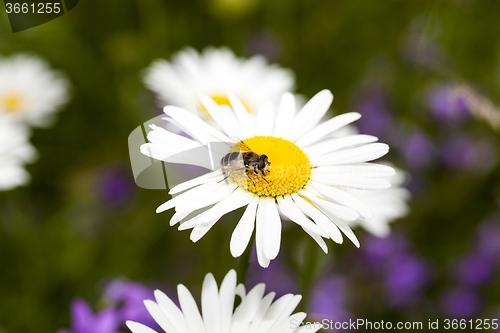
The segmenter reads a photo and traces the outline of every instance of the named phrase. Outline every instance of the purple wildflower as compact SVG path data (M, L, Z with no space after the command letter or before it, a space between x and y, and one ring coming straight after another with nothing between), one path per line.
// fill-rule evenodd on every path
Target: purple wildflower
M71 307L72 326L71 330L61 330L57 333L118 333L119 323L116 313L113 309L105 309L95 314L93 312L89 305L83 299L78 299L73 301Z
M477 292L465 289L458 288L447 291L442 297L441 303L443 310L444 314L449 318L473 318L479 311L482 305L482 300L480 296Z

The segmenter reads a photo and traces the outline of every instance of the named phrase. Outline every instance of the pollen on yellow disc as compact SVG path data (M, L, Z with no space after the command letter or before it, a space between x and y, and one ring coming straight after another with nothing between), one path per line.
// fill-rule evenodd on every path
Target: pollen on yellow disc
M270 197L275 197L297 192L304 187L310 178L311 170L311 166L307 157L303 151L293 143L287 140L280 138L265 136L258 136L243 140L244 145L238 142L241 151L245 151L244 144L252 151L260 155L264 154L269 158L270 165L264 178L260 172L257 174L252 170L246 172L246 176L242 173L231 174L231 179L241 187L259 196Z
M16 112L20 110L22 105L22 100L20 96L16 95L9 95L1 97L0 98L0 105L1 105L3 109L10 113Z
M210 96L214 101L214 102L218 104L219 105L226 105L231 106L231 104L228 98L223 96L212 95ZM251 111L245 103L240 97L240 100L247 110L248 112L252 112ZM201 103L199 103L202 110L208 115L208 113L207 111Z

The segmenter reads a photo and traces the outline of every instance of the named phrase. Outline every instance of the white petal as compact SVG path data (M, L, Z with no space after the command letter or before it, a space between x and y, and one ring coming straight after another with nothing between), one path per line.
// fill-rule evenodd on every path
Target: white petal
M246 209L244 213L233 232L231 237L230 244L230 249L231 253L235 258L240 256L244 252L247 247L253 232L255 224L256 210L259 198L255 196L249 204Z
M259 308L260 302L264 294L265 288L265 284L260 283L253 288L248 293L241 303L236 309L233 315L233 317L231 329L231 333L238 333L245 332L253 319Z
M134 333L157 333L156 331L140 323L135 322L128 320L130 321L126 321L126 324L129 329Z
M254 316L251 323L246 332L247 333L256 333L257 329L269 308L270 307L275 296L275 292L271 292L265 296L261 301L257 311Z
M328 120L322 123L298 139L295 143L300 147L304 147L308 146L324 137L329 134L357 120L361 117L360 113L352 112L350 113L342 114Z
M191 200L197 196L201 195L205 195L217 189L227 185L223 183L211 182L212 183L207 183L185 192L179 195L174 197L158 207L156 211L158 213L165 211L174 207L183 201L187 200Z
M273 104L269 102L265 102L267 103L262 104L258 111L257 116L257 135L267 136L271 136L273 132L274 127L275 115L275 108Z
M311 187L318 191L321 195L335 201L340 204L355 210L361 215L369 219L373 218L374 214L372 210L363 202L354 196L340 189L331 186L327 186L310 180L305 188L309 191L311 191Z
M306 229L304 229L305 232L310 235L311 239L312 237L320 247L325 253L328 253L328 248L325 242L322 237L318 234L313 232Z
M256 225L256 249L258 262L261 266L265 268L269 266L270 260L265 256L264 249L264 235L265 225L264 227L265 220L259 217L259 212L258 214L259 209L264 209L259 207L264 204L263 203L264 200L259 198L257 210Z
M271 260L275 259L279 252L280 247L281 233L281 222L274 198L261 198L259 204L257 211L257 220L262 220L263 233L263 237L264 253L267 258Z
M333 222L320 211L302 198L302 197L295 193L292 196L294 201L301 210L312 218L316 223L328 236L330 238L337 243L341 244L343 242L343 238L341 232Z
M177 185L170 189L169 194L173 195L186 190L190 188L194 187L198 185L204 184L208 182L215 182L219 181L224 178L220 170L216 170L218 171L211 172L189 180Z
M252 120L248 111L237 96L232 93L228 91L227 95L229 100L238 120L243 131L246 137L251 137L255 136L256 132L255 126Z
M336 204L317 196L306 190L301 190L299 193L303 196L308 198L315 206L320 205L326 209L331 212L336 216L344 220L354 221L359 218L359 214L354 210L345 206ZM320 207L317 208L321 209Z
M291 220L299 225L303 228L318 234L324 237L328 237L328 235L324 232L314 223L305 216L301 210L300 210L292 199L290 195L287 195L283 197L278 197L278 202L281 212Z
M306 317L306 313L302 312L298 312L300 313L296 313L276 324L271 328L270 332L290 333L294 332L297 324L302 323L302 322Z
M333 164L337 164L356 163L365 162L377 159L383 156L388 153L390 147L386 144L380 143L374 143L355 148L347 149L342 150L333 152L329 154L313 158L310 159L312 164L317 166Z
M196 242L203 237L220 218L227 213L248 204L252 199L253 195L241 189L237 188L230 196L223 200L219 202L213 207L204 213L200 215L200 223L197 223L192 232L190 238L194 242Z
M191 331L192 332L205 333L205 329L203 321L200 313L196 303L194 299L188 289L184 285L180 284L177 288L178 297L181 308L185 318Z
M359 242L354 234L351 229L343 219L338 216L338 207L332 206L333 204L329 202L313 196L309 198L326 216L330 218L345 235L354 243L356 247L359 247Z
M209 193L210 194L196 196L193 200L188 202L186 201L180 202L176 207L176 214L172 217L171 224L172 225L179 221L178 219L179 217L184 218L188 214L197 210L219 202L224 200L231 195L232 192L228 188L224 187L219 187ZM174 221L174 216L176 218Z
M353 147L366 144L376 142L378 138L368 135L352 135L344 137L328 139L304 148L303 149L306 154L309 158L324 155L332 152L338 150L345 148Z
M172 106L166 106L164 109L165 114L166 114L176 121L181 125L183 130L203 144L214 140L218 141L227 142L229 138L225 135L208 124L197 116L188 111L178 107Z
M156 301L160 307L163 313L167 318L170 322L180 333L189 332L189 328L183 313L175 304L171 299L162 292L158 290L155 290L154 294Z
M245 135L243 130L232 108L228 105L223 104L219 106L220 113L221 112L222 113L231 128L233 135L239 138L245 138Z
M288 132L289 128L293 121L295 113L295 97L290 92L286 92L282 95L281 99L276 117L275 126L273 136L276 137L283 137Z
M365 178L353 176L338 174L329 174L327 173L319 174L312 172L310 179L313 181L327 185L336 186L343 186L363 190L378 190L387 189L391 187L391 183L386 179L374 178Z
M145 300L144 303L148 311L153 318L160 326L165 332L179 333L178 331L172 324L165 315L158 304L150 300Z
M238 134L231 125L231 122L227 121L226 117L224 116L224 112L221 111L218 104L210 97L205 93L199 93L199 99L207 111L213 119L222 129L229 137L236 136Z
M221 327L220 333L229 333L231 323L231 319L233 311L235 297L236 283L236 273L234 269L228 272L225 277L221 285L219 294L220 304L221 323L220 327Z
M291 315L300 302L303 296L299 295L294 295L291 299L290 301L282 311L280 315L276 318L276 320L275 324L271 327L270 332L274 332L278 331L279 333L279 330L275 330L276 326L280 324L280 323Z
M325 115L333 100L333 96L331 92L325 89L319 92L308 101L296 116L287 133L288 140L294 141L310 131L321 119Z
M274 302L270 307L264 316L256 332L261 332L265 333L269 332L269 329L274 325L276 321L285 310L292 300L294 295L290 294L286 294Z
M202 307L203 319L205 327L207 333L220 333L220 322L221 316L220 312L219 295L216 281L211 273L210 273L205 276L202 288ZM164 330L167 332L169 330Z
M147 137L148 141L154 144L160 144L165 146L173 151L181 151L195 148L200 146L200 143L194 141L181 135L175 134L153 124L149 127L153 130L148 132Z
M313 169L312 172L316 173L325 174L338 174L361 177L366 178L382 178L391 177L395 175L395 169L389 166L379 164L371 163L360 163L356 164L346 164L326 166L320 166Z
M229 197L219 202L213 207L204 213L201 221L202 223L210 221L215 218L219 218L227 213L250 203L254 197L250 192L236 188Z
M321 329L322 328L322 324L312 323L314 324L309 325L305 325L301 326L293 332L296 333L314 333Z

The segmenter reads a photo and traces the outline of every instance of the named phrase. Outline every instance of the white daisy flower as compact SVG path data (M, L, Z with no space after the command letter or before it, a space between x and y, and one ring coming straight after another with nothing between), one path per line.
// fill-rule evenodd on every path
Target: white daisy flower
M294 85L294 76L291 70L279 68L275 65L270 65L263 56L254 56L248 59L238 58L226 47L218 48L208 47L201 54L191 48L185 48L174 55L172 61L158 60L152 63L145 73L144 80L146 86L160 96L165 104L184 107L194 105L204 111L204 109L198 98L199 93L205 92L219 105L230 105L226 95L227 90L233 92L247 108L251 112L256 112L264 102L278 102L283 92L292 90Z
M244 173L218 170L180 184L172 188L169 193L176 196L159 207L157 213L173 208L176 212L169 224L173 225L181 221L180 230L193 228L190 239L196 243L224 214L246 205L246 209L232 235L230 249L233 256L238 257L245 251L255 227L257 256L261 266L266 267L279 253L282 227L279 212L302 227L320 246L326 254L328 249L323 237L339 243L343 242L342 232L359 248L359 242L346 222L374 218L374 212L356 196L349 193L346 189L374 190L388 189L391 184L386 178L396 174L393 168L368 162L379 158L389 151L388 145L375 142L378 138L367 135L354 135L343 137L334 137L336 131L360 118L358 113L346 113L320 123L333 100L333 95L327 90L323 90L310 99L295 115L295 97L290 93L284 93L276 112L271 108L253 115L248 113L239 99L233 93L227 93L232 108L220 106L206 94L200 94L200 100L212 118L223 131L217 130L187 110L173 106L165 106L166 119L191 136L193 140L170 132L154 125L148 135L149 142L140 147L142 153L156 159L170 162L203 165L200 161L181 153L203 147L204 142L228 142L232 136L242 139L231 150L244 150L246 146L261 157L265 155L270 165L266 164L256 171L250 170Z
M30 177L28 173L24 168L24 163L32 161L35 157L36 153L35 149L32 147L28 140L28 132L26 128L11 122L4 119L0 119L0 190L9 190L21 185L25 184L29 181Z
M47 126L51 124L54 118L54 114L68 99L68 83L64 76L59 72L52 70L46 62L39 58L29 55L19 55L8 58L0 58L0 115L15 121L26 123L33 126Z
M264 296L265 290L265 284L259 284L246 293L243 284L236 286L236 272L232 269L225 277L219 289L212 274L207 274L203 283L201 298L201 313L193 297L187 288L182 284L178 285L177 292L180 305L180 310L171 299L159 290L154 291L156 302L149 300L144 301L146 307L151 315L162 329L168 333L250 333L254 332L267 333L317 332L321 325L306 325L299 327L306 316L305 312L292 314L301 299L300 295L287 294L273 302L276 293L271 292ZM133 333L155 333L156 331L142 324L128 320L126 324ZM236 296L242 297L240 304L234 309Z

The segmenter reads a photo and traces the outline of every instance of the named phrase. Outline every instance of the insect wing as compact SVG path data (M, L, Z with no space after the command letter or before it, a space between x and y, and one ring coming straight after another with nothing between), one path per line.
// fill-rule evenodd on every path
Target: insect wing
M245 142L237 137L233 136L229 138L231 139L230 140L229 144L231 145L233 151L234 150L238 150L243 152L248 151L253 151L244 143Z

